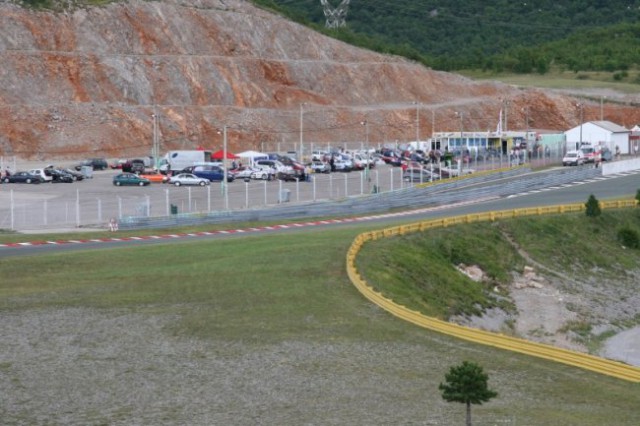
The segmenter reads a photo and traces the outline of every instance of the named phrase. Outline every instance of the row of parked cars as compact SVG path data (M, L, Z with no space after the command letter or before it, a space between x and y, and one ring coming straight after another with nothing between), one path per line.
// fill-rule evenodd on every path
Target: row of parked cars
M172 184L176 186L189 185L205 186L211 184L209 179L199 177L191 173L180 173L176 175L168 177L158 173L141 174L131 173L121 173L113 177L113 185L118 186L145 186L150 185L152 181Z
M76 181L80 181L84 179L84 175L78 171L68 168L61 168L53 166L48 166L44 168L38 168L25 171L20 171L13 173L6 171L0 175L0 183L14 183L37 184L49 182L54 183L72 183Z

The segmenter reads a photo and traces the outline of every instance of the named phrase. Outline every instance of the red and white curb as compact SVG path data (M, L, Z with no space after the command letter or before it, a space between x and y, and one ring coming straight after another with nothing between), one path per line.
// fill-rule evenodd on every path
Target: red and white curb
M80 244L93 243L116 242L125 242L151 240L171 239L217 235L251 233L296 228L300 228L324 225L358 222L413 215L452 207L452 205L446 205L442 206L434 207L377 215L373 215L350 218L322 220L310 222L297 222L286 224L240 229L205 231L190 233L167 234L144 236L116 237L109 237L93 239L80 239L58 240L51 241L47 240L26 242L6 243L0 243L0 248L14 248L53 245ZM471 204L472 202L456 203L456 207L465 204ZM474 201L486 201L486 199Z

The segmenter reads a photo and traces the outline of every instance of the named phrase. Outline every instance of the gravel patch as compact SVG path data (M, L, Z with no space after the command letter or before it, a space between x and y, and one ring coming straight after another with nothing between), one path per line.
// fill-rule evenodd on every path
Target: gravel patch
M178 318L174 317L85 309L63 309L0 314L3 326L0 330L0 416L2 424L127 425L292 425L397 424L397 419L433 419L436 424L447 424L443 419L450 413L462 414L462 410L441 400L425 401L425 395L434 392L432 380L440 380L446 360L425 359L423 346L384 343L319 343L295 341L269 345L257 345L247 342L207 341L172 335L166 331Z

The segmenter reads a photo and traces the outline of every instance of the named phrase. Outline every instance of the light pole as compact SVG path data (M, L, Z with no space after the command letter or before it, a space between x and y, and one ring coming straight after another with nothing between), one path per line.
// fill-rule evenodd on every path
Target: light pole
M223 174L222 189L224 198L225 208L228 211L229 205L227 186L228 173L227 170L227 125L224 125L222 130L223 140ZM217 134L220 134L219 130Z
M460 120L460 148L462 148L463 142L463 112L456 112L456 116L459 116Z
M420 103L416 101L414 103L416 106L416 148L419 149L419 147L418 145L420 140L419 127L419 113Z
M601 96L600 101L600 121L603 121L603 101L606 96Z
M508 130L508 109L510 102L510 101L505 99L504 101L503 99L504 109L504 132L507 132Z
M583 103L580 103L576 104L576 107L580 109L580 132L578 150L582 145L582 141L583 135L582 130L583 132L583 121L584 105Z
M369 135L368 126L368 122L367 120L363 120L360 124L364 126L365 132L365 146L368 152L369 146L369 142L368 133Z
M155 106L154 105L154 112L151 116L153 120L153 141L152 154L154 161L154 165L157 169L158 165L159 149L157 136L158 130L158 113L157 115Z
M300 131L300 148L299 146L300 152L300 159L299 159L302 163L303 159L303 152L304 154L303 148L303 144L304 140L303 135L303 125L304 107L305 103L304 102L300 104L300 121L299 125Z

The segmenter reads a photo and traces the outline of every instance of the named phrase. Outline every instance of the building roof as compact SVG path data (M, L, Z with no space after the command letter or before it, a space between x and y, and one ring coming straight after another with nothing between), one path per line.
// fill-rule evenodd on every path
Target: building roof
M592 121L588 123L590 123L613 133L628 133L631 131L624 127L612 122L608 121L604 120L606 121Z

